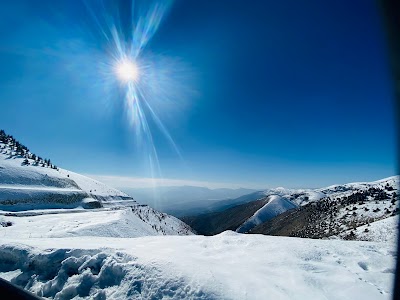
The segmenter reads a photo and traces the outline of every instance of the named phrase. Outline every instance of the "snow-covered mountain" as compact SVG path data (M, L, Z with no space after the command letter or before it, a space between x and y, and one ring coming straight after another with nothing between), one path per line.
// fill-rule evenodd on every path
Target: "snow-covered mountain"
M399 214L398 194L399 177L395 176L372 182L364 182L336 185L318 189L286 189L282 188L270 189L263 191L264 197L259 200L238 206L219 212L183 218L183 220L199 233L204 234L217 234L226 230L235 230L242 233L258 233L318 238L336 237L350 239L375 240L376 235L368 235L369 229L368 227L363 234L357 234L354 230L365 225L369 227L371 223ZM387 224L395 224L394 221ZM395 228L391 231L395 232Z
M369 227L375 222L398 215L399 211L398 192L399 180L399 176L395 176L372 182L353 183L332 186L314 191L324 195L318 200L311 200L307 199L307 191L300 194L304 198L299 201L302 205L298 208L284 213L275 218L253 228L250 232L253 233L294 236L316 238L332 238L337 237L345 239L374 240L378 238ZM288 198L297 202L299 198L298 193L288 194ZM396 232L396 222L389 222L388 224L395 226L391 231ZM359 233L361 227L364 233ZM388 235L389 238L394 235Z
M88 235L101 236L131 237L153 235L182 234L192 234L191 229L181 221L173 217L155 210L145 205L138 204L133 198L122 192L90 178L55 166L48 159L44 160L32 153L28 149L13 138L0 131L0 212L1 230L8 234L27 237L38 236L48 236L55 237Z

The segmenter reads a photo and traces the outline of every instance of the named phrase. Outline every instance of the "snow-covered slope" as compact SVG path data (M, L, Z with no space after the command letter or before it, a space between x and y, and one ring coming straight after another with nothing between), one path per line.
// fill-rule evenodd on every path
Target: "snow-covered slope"
M118 237L134 237L160 235L192 234L190 228L179 220L166 214L158 212L147 206L133 206L129 207L116 209L104 209L84 210L56 211L50 214L44 210L39 212L33 211L10 215L0 216L0 221L5 225L9 224L10 226L0 226L0 236L7 237L32 238L39 238L43 237L54 238L64 237L83 236Z
M388 187L393 190L397 190L399 185L399 176L393 176L379 180L370 182L362 182L350 183L339 185L334 185L327 187L316 189L288 189L281 187L273 189L268 189L264 191L264 195L268 196L273 195L278 195L282 197L286 198L298 205L305 205L311 202L315 202L327 197L330 197L334 199L337 197L343 197L348 196L356 192L360 192L367 191L372 188L377 189L387 190Z
M151 235L182 234L192 234L191 229L181 221L171 216L159 212L145 205L140 205L132 198L126 194L90 178L55 166L47 160L40 159L19 143L13 138L0 131L0 222L1 220L0 235L6 234L18 237L46 236L51 237L80 236L84 235L94 236L133 237ZM83 209L93 209L88 211Z
M133 239L86 237L47 239L35 238L13 239L3 238L0 248L0 276L47 298L66 299L249 299L391 299L396 257L395 244L389 243L359 242L336 240L317 240L257 235L245 235L232 232L226 232L213 237L195 236L185 236L146 237Z
M398 189L399 183L399 176L392 176L390 177L370 182L359 182L351 183L340 185L335 185L315 190L321 192L327 195L334 196L338 194L345 196L345 193L350 194L355 191L365 191L371 188L377 188L384 189L388 186Z
M395 216L399 214L398 188L399 176L395 176L373 182L367 183L353 183L337 186L333 186L318 190L326 196L318 200L309 202L292 211L285 212L275 218L253 228L250 232L278 235L318 238L324 238L337 237L345 239L358 240L374 240L378 241L396 237L392 234L387 235L381 230L378 229L383 227L376 224L377 232L381 232L383 236L377 234L373 234L375 225L374 223ZM386 227L385 231L395 232L397 227L395 222L382 222Z
M14 211L30 209L57 208L70 208L80 206L86 208L92 208L101 207L105 205L110 205L126 200L134 202L133 198L126 194L97 181L73 172L56 167L50 160L44 159L30 152L28 148L22 145L11 136L7 135L4 131L0 131L0 209Z
M355 236L357 240L364 241L370 241L389 242L396 241L398 236L399 228L399 216L398 215L389 217L375 222L357 227L354 231ZM332 236L333 239L337 237L341 238L345 238L351 235L351 229L346 231L342 232L337 236Z
M297 205L290 201L277 195L273 195L268 197L268 202L246 221L238 228L237 228L236 232L243 233L247 232L256 226L265 222L288 210L293 209L297 207Z
M133 201L131 197L119 191L90 178L59 168L57 170L45 167L30 165L23 165L24 158L16 155L10 155L8 151L0 149L0 209L5 210L23 210L28 208L32 209L49 208L68 208L81 206L89 208L112 204L118 201L126 200Z

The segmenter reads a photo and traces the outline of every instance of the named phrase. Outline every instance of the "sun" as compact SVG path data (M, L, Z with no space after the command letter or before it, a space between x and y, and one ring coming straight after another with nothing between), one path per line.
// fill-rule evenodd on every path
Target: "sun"
M130 59L125 59L120 61L116 64L115 71L118 78L120 80L125 83L128 83L137 82L140 74L138 66L135 61L129 60Z

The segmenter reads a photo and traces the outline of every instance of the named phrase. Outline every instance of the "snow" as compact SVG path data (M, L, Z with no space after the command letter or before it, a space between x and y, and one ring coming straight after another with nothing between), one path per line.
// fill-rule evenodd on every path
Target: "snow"
M247 232L256 226L265 222L288 210L298 207L294 203L280 196L276 195L268 196L268 203L258 210L235 231L242 233Z
M0 226L0 236L41 237L94 236L123 237L131 237L160 235L193 234L191 229L183 222L171 216L159 212L145 205L139 205L136 201L126 194L88 177L60 168L56 169L40 166L32 159L28 159L30 165L22 164L25 158L15 153L12 145L0 142L0 215L2 224L12 224L12 226ZM33 157L28 152L27 157Z
M389 243L359 242L336 240L317 240L256 235L245 235L232 232L225 232L214 237L194 236L175 236L128 238L92 237L42 238L2 238L0 249L0 276L25 287L42 296L58 299L80 299L86 297L93 299L162 299L264 299L268 298L273 299L391 299L395 262L395 244Z
M31 165L22 165L24 158L16 156L12 149L1 147L0 152L0 244L0 276L45 298L66 299L267 299L391 299L396 257L395 233L398 217L392 217L356 228L356 234L367 241L317 240L257 235L245 235L230 231L211 237L195 236L187 225L173 217L159 212L145 205L139 205L129 196L90 178L62 169L55 169ZM397 189L398 176L373 183L358 183L315 190L289 190L282 188L265 191L265 195L269 197L269 202L245 222L246 226L254 226L288 209L321 199L327 196L353 192L357 189L367 189L375 184L384 187L389 183ZM377 205L394 206L388 199L377 203L373 201L360 205L357 209L373 208ZM388 217L382 210L374 218Z
M399 215L395 216L389 217L388 218L373 222L369 225L364 225L356 228L354 231L357 240L366 241L390 242L394 242L397 240L399 220ZM339 237L343 237L349 234L350 230L342 233Z
M302 206L308 204L308 203L317 201L327 197L334 199L339 196L341 197L346 196L358 191L363 191L367 190L372 187L381 189L385 190L387 184L397 190L399 186L399 176L393 176L372 182L361 182L351 183L340 185L332 185L327 187L315 189L289 189L281 187L273 189L268 189L263 192L267 196L274 195L278 195L282 197L286 198L290 200L296 204Z
M71 208L81 206L91 208L88 204L89 203L95 207L119 204L123 201L135 202L132 198L126 194L97 181L82 175L60 168L58 170L46 167L30 165L22 165L24 158L14 154L10 156L11 151L5 154L5 150L0 150L0 210L7 210L16 211L30 209L61 208ZM94 201L87 201L88 197ZM0 146L5 145L0 142Z
M181 221L171 216L157 212L148 207L136 206L138 207L123 207L116 209L80 210L54 211L42 211L35 215L30 216L27 212L16 214L13 216L2 216L2 222L11 222L12 226L4 227L0 227L0 237L10 237L31 238L44 237L51 238L79 236L128 237L150 236L164 234L192 234L191 230ZM31 211L32 214L36 213Z
M339 194L342 196L349 194L355 191L363 190L367 190L372 187L384 189L387 184L397 190L399 186L399 176L392 176L386 178L371 182L361 182L349 183L341 185L335 185L315 190L325 194L333 197Z

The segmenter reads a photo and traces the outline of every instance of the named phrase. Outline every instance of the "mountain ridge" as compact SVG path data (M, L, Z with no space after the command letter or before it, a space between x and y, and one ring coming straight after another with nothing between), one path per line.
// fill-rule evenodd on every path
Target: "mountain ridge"
M356 231L359 227L371 224L377 221L399 214L398 201L399 176L396 175L370 182L356 182L339 185L332 185L327 187L315 189L286 189L282 188L263 190L265 196L261 198L256 211L250 202L241 206L234 206L226 210L191 216L187 216L180 218L201 234L211 235L219 233L229 229L244 233L253 233L318 238L326 238L357 239ZM263 219L256 215L264 206L268 207L269 197L277 197L291 203L291 207L281 210L270 218L268 212ZM240 209L240 220L229 220L236 217L231 213ZM224 226L224 221L228 224L240 224L235 228ZM363 240L368 240L368 228L362 236ZM242 222L244 215L247 219ZM220 224L216 229L215 224ZM262 207L260 203L265 203Z

